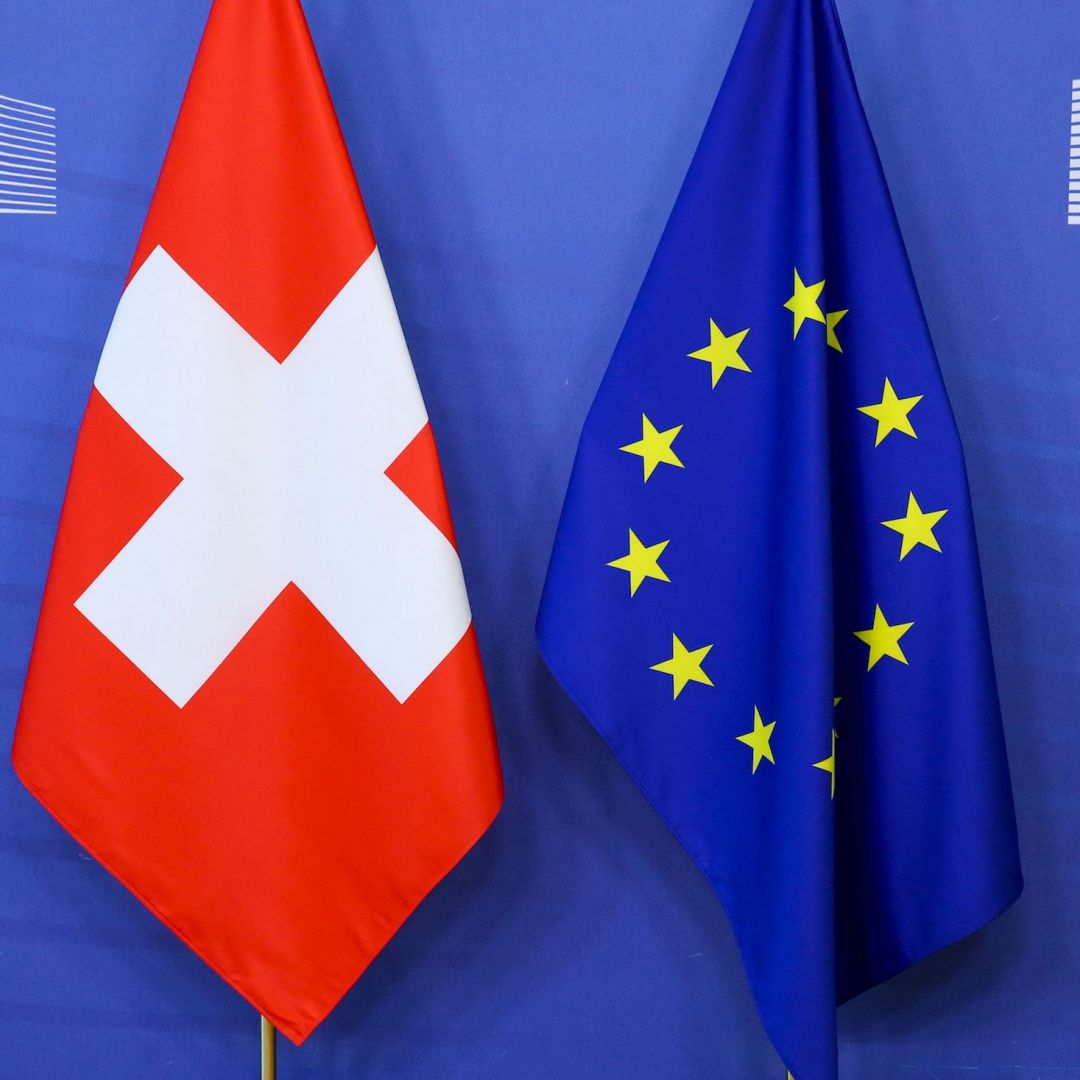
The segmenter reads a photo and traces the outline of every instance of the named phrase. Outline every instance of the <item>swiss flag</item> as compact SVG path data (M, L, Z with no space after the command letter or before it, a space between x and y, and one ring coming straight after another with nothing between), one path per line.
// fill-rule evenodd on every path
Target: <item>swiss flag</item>
M62 825L210 965L295 1042L301 1042L328 1013L410 913L487 828L500 806L502 789L489 705L434 443L372 232L298 0L216 0L83 421L26 685L14 752L17 774Z

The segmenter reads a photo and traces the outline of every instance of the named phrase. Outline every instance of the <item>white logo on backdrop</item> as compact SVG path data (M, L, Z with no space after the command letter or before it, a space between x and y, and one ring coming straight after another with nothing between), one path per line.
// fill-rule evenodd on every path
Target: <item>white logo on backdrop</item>
M56 179L56 119L53 107L0 94L0 214L56 215L57 210Z
M1070 161L1069 184L1068 219L1069 225L1080 225L1080 79L1074 79L1072 83L1070 142Z

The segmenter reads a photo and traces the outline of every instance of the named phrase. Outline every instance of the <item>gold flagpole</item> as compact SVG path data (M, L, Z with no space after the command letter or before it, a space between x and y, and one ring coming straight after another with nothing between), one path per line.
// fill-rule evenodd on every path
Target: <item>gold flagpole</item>
M275 1028L265 1016L261 1016L261 1080L276 1080L276 1061Z

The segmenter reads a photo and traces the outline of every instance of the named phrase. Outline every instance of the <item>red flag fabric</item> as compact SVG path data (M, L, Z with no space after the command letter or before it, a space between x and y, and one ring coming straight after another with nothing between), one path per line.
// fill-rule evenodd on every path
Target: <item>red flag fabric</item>
M487 828L502 801L501 779L488 701L435 447L369 222L298 0L215 0L81 429L26 685L14 751L17 774L62 825L210 965L294 1041L300 1043L328 1013L409 914Z

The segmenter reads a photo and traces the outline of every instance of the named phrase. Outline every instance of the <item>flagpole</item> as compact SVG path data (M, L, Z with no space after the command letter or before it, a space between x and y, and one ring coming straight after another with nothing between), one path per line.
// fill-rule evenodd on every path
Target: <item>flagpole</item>
M276 1080L276 1061L275 1028L265 1016L261 1016L261 1080Z

